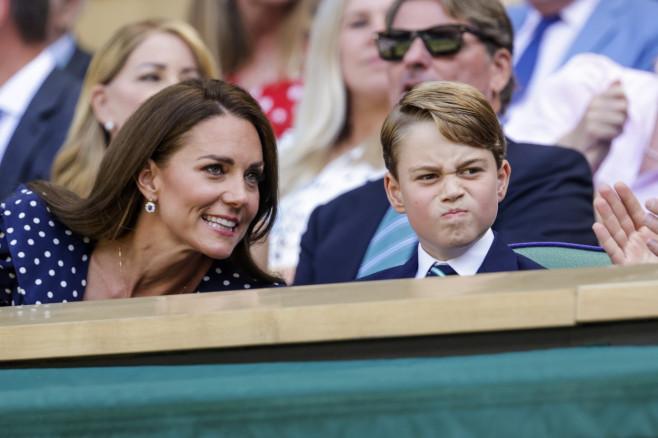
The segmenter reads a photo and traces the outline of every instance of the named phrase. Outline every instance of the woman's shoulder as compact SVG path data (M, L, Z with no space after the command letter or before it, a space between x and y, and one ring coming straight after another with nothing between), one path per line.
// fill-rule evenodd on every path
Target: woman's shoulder
M86 276L86 267L94 243L89 239L73 232L51 214L46 204L38 195L26 188L22 187L14 194L1 204L2 217L0 231L5 239L0 239L0 253L7 256L7 269L11 270L13 277L11 283L7 285L11 293L11 302L16 305L80 300L84 291Z
M40 224L41 222L50 220L50 213L48 208L41 198L31 190L24 186L20 186L15 193L5 199L0 205L0 209L6 228L19 228L23 231L29 232L33 226Z

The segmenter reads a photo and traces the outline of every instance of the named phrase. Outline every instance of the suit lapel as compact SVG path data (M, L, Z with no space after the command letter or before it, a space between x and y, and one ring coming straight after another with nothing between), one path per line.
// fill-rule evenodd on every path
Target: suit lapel
M362 189L367 196L361 199L369 199L369 202L358 203L348 207L351 220L345 222L351 224L351 228L354 232L348 234L355 238L351 243L351 247L349 251L338 249L338 253L342 259L341 263L345 266L353 266L352 278L355 278L360 267L368 246L388 208L390 204L386 195L384 186L383 179L379 179L368 183Z
M31 166L34 157L41 148L47 144L45 136L48 135L50 126L47 120L57 111L60 95L67 90L62 89L62 83L58 80L58 76L66 74L54 69L47 77L33 98L16 128L9 142L0 166L0 175L2 175L2 181L6 181L13 185L16 181L23 183L22 178L25 173L26 166ZM3 191L12 191L16 187L6 187ZM5 186L1 181L0 186Z
M496 232L494 232L494 240L482 264L476 273L498 272L513 271L518 271L518 263L516 253L506 244L499 238Z
M626 12L625 0L603 0L597 6L569 48L558 68L562 66L573 56L579 53L592 52L599 53L609 40L615 36L617 23Z

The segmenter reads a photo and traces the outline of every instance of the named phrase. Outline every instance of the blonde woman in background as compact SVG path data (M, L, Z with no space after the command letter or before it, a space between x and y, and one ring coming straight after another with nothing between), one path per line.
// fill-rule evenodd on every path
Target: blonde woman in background
M148 98L167 86L188 78L203 77L217 78L218 70L214 60L198 34L188 23L175 20L147 20L126 25L117 31L93 56L81 92L66 142L56 156L51 173L51 181L65 186L80 196L87 196L95 179L101 161L105 154L108 144L131 114Z
M309 26L317 0L192 0L189 19L218 60L222 76L231 82L246 88L259 102L272 123L278 139L291 127L294 108L301 96L302 73Z
M280 214L270 236L268 252L270 269L282 275L291 284L298 259L300 239L313 208L342 193L383 175L385 171L379 139L379 131L389 109L386 63L380 59L373 38L373 33L384 29L386 12L392 0L324 0L318 8L311 32L305 74L305 90L296 116L291 147L280 145L281 157L281 196Z

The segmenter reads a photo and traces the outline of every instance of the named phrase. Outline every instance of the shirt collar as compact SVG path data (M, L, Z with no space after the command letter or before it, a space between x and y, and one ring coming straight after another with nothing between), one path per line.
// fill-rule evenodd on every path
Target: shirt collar
M442 261L435 259L425 251L420 243L418 245L418 270L415 278L424 278L427 272L435 262L443 263L447 263L461 276L466 276L475 275L482 264L493 242L494 238L493 232L490 227L480 239L479 239L463 254L450 260Z
M9 79L0 89L0 108L3 112L19 118L23 115L27 107L38 90L47 77L55 67L55 62L52 56L47 50L43 50L40 54L22 68Z
M571 27L581 28L589 18L592 12L597 6L600 0L575 0L563 8L559 13L561 21L567 24ZM542 18L539 12L535 9L531 8L528 13L527 22L532 25L533 29L537 27Z
M55 60L58 68L63 69L67 66L74 54L76 47L76 40L72 33L67 32L60 37L46 48L51 54Z

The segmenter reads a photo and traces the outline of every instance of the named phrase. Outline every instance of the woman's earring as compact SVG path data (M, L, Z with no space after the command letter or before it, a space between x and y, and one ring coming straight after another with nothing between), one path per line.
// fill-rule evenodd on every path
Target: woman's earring
M146 212L151 213L155 212L156 207L155 203L151 200L150 200L145 204L145 208Z
M114 122L110 121L107 121L103 126L105 130L107 133L111 133L113 130L115 126Z

